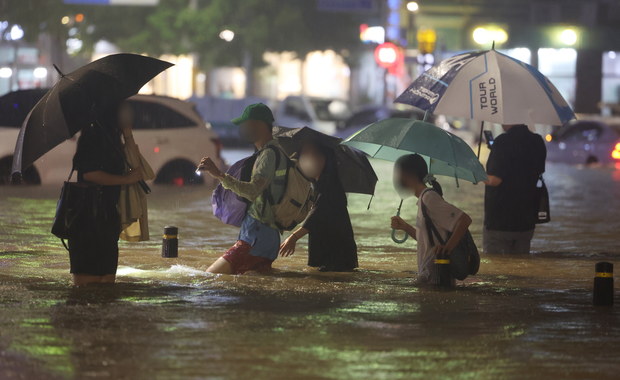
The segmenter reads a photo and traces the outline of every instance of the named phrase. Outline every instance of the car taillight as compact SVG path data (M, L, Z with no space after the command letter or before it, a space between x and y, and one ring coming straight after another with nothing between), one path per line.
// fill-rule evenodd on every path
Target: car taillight
M221 152L223 148L223 145L220 139L218 138L212 138L211 140L215 146L216 150L216 156L217 158L221 158Z
M618 142L615 146L614 150L611 153L611 157L616 160L620 160L620 142Z

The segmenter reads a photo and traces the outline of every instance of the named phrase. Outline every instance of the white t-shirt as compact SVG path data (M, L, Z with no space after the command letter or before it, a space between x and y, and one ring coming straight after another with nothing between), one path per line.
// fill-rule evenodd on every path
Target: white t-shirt
M435 191L429 188L422 192L417 203L418 207L415 229L416 229L417 247L418 275L421 282L438 283L439 278L434 261L433 246L430 242L422 209L421 202L425 205L430 218L444 240L446 241L449 233L454 230L456 223L463 213L460 209L447 202ZM440 244L437 238L433 236L434 241L436 245Z

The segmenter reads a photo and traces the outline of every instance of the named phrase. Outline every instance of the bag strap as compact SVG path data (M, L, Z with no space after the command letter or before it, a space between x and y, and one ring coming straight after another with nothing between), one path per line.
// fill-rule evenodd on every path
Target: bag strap
M273 197L271 186L272 184L270 183L263 192L263 196L265 200L263 203L261 211L261 215L265 214L267 204L274 205L275 201ZM279 168L280 164L280 155L284 153L278 148L271 145L267 145L257 152L259 154L264 151L268 149L272 150L275 154L276 158L274 173L274 178L275 180L275 175Z
M69 175L67 179L67 182L70 182L71 179L75 170L75 167L72 163L72 167Z
M272 205L277 203L274 198L272 192L271 188L273 183L276 179L276 174L279 169L281 161L281 156L286 154L285 152L279 148L272 145L268 145L260 151L268 149L272 150L276 156L275 169L274 174L274 178L268 187L265 189L264 194L265 198L267 201L263 206L263 213L267 202ZM288 176L288 164L287 167L287 172L284 179L284 183L286 184ZM284 194L280 194L281 198Z
M428 191L434 191L433 189L429 189L424 191L420 198L420 203L423 215L427 229L428 237L429 235L429 240L434 247L435 241L433 235L437 236L437 239L441 245L445 245L445 241L432 221L429 215L428 210L423 201L424 194Z

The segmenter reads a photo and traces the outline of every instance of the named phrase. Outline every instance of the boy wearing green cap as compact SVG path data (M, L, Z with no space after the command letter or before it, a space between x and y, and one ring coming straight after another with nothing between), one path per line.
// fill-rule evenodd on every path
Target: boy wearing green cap
M272 262L277 258L280 242L280 232L275 223L275 218L272 210L265 196L265 190L270 189L278 171L285 169L276 166L286 165L286 161L283 157L277 158L276 154L284 154L272 134L272 130L274 119L271 110L265 104L257 103L246 107L242 115L231 122L239 126L241 137L254 145L259 152L253 167L250 182L244 182L220 171L209 157L202 158L199 168L220 181L223 187L250 201L245 218L242 223L238 240L227 252L209 267L207 271L212 273L233 274L242 274L249 271L270 271ZM266 149L271 146L278 149Z

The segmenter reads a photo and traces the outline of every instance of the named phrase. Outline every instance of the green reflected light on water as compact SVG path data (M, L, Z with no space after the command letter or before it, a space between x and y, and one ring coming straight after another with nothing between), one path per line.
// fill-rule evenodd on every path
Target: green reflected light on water
M172 188L155 186L149 200L152 241L136 244L122 243L117 286L71 290L67 252L49 232L59 187L0 189L0 361L0 378L7 374L35 379L129 378L134 379L218 378L223 379L491 379L617 379L620 370L616 355L620 350L620 314L617 309L601 310L590 307L594 263L601 260L618 261L617 239L588 230L592 220L570 217L574 214L585 215L593 209L587 199L603 198L610 209L600 211L609 229L620 230L618 222L608 216L620 208L620 202L603 191L620 193L617 183L607 179L608 172L586 172L550 167L547 183L557 200L567 206L567 211L555 205L554 223L540 227L533 247L541 253L528 257L483 257L481 273L450 292L416 285L415 242L397 245L390 241L389 219L399 203L391 187L390 163L374 162L381 179L370 211L366 210L368 196L349 196L350 210L359 248L360 269L353 273L322 273L306 267L306 240L302 241L294 257L276 260L274 275L214 276L203 273L207 266L227 249L238 234L237 229L219 223L211 216L209 190L203 187ZM483 187L443 181L447 198L470 213L474 220L472 231L476 240L480 241ZM179 226L181 234L179 259L160 258L160 232L168 223ZM406 200L403 215L411 221L416 213L415 199ZM574 188L584 174L594 186Z

